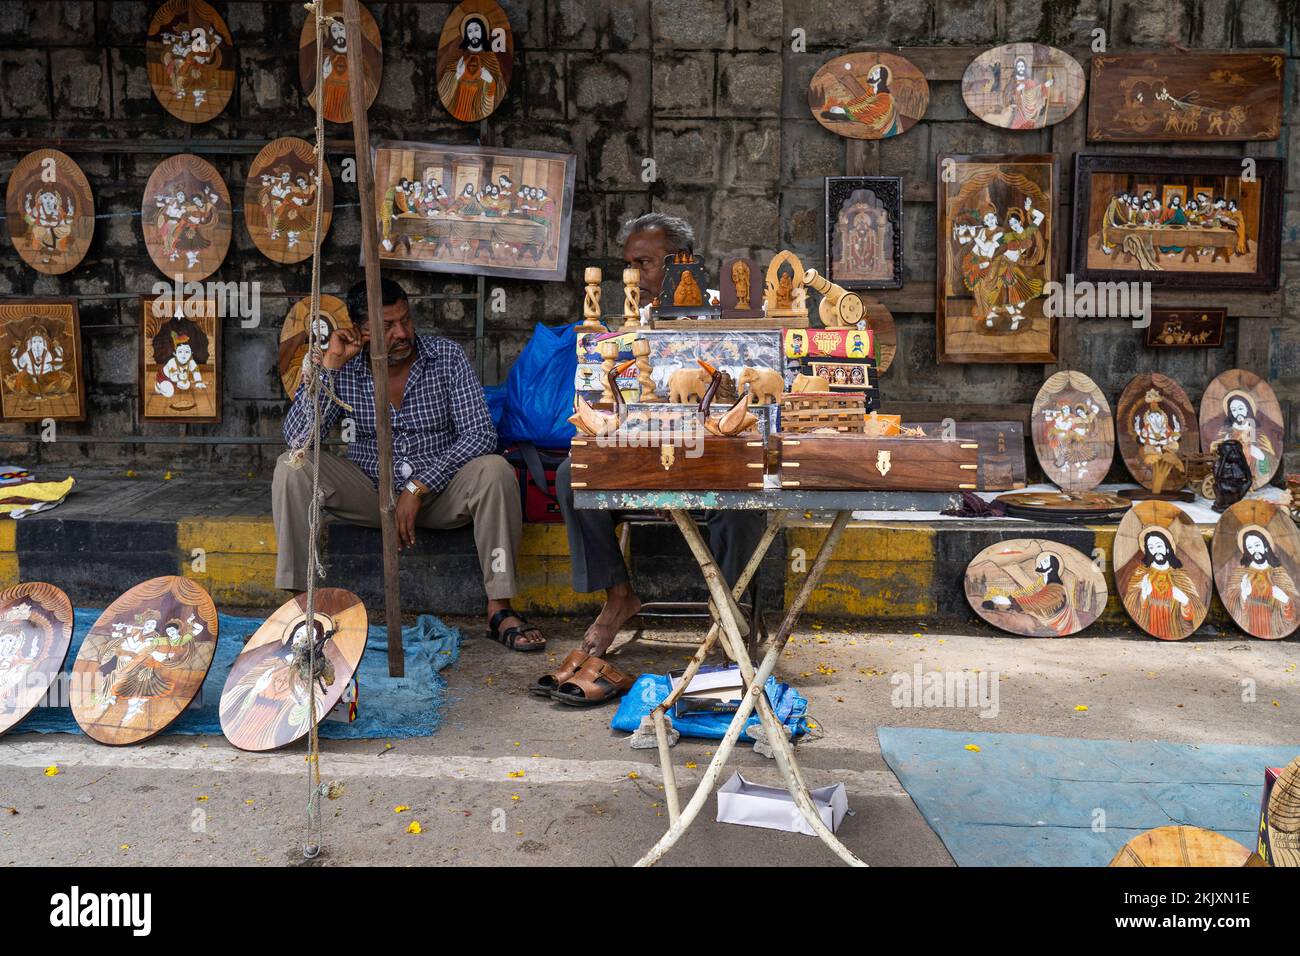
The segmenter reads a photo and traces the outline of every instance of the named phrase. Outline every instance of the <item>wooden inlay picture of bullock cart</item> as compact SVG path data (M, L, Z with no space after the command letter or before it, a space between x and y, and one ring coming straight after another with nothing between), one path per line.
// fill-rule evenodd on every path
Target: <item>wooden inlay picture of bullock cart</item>
M219 360L220 320L215 299L190 298L178 307L167 297L142 297L143 311L141 331L141 397L142 421L214 423L221 419L221 377Z
M146 58L150 84L156 96L167 111L187 123L205 123L221 113L232 95L235 79L235 60L231 35L222 17L205 0L168 0L156 12L150 24L146 46Z
M1152 309L1150 322L1145 333L1145 345L1150 348L1171 348L1186 347L1217 348L1223 346L1227 312L1224 308L1189 309Z
M349 77L356 61L348 45L344 21L342 0L323 0L325 7L324 51L321 57L319 84L317 74L316 22L313 14L306 15L299 39L299 79L313 114L322 88L324 97L322 111L326 120L335 123L351 123L352 111L349 88ZM373 103L381 84L383 64L381 35L373 16L364 5L359 5L362 50L360 60L366 109Z
M383 266L445 272L469 273L559 281L566 276L576 157L564 154L467 146L443 146L404 142L383 142L376 148L374 165L376 213L380 238L380 261Z
M312 144L291 136L271 141L254 158L245 187L244 200L245 224L254 243L266 256L276 262L287 264L297 263L312 256L315 231L317 202L321 204L321 230L322 240L332 221L333 185L327 164L321 166L322 178L317 176L317 167Z
M6 300L0 304L0 403L0 414L6 421L83 420L85 416L86 387L82 369L82 351L77 305L74 299L35 298L23 300Z
M22 259L39 272L51 275L60 275L73 269L82 261L90 246L95 226L94 201L89 183L79 166L65 154L55 149L41 149L29 153L17 162L9 178L6 194L6 217L9 236Z
M826 253L829 280L847 289L901 289L903 282L902 183L901 177L827 177L825 181Z
M1272 140L1280 136L1286 56L1283 50L1242 51L1177 51L1093 55L1088 126L1088 140L1126 142Z
M1076 158L1073 270L1077 281L1147 281L1156 286L1225 289L1270 289L1278 287L1282 222L1283 160L1272 158L1131 157L1080 155Z

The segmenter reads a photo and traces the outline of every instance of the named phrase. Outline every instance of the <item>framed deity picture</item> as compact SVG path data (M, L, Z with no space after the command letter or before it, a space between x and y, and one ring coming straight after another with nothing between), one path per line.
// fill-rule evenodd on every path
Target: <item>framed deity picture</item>
M0 301L0 360L4 363L0 377L0 417L7 421L41 421L45 419L80 421L85 418L86 391L76 299L34 298Z
M477 122L489 117L505 98L509 86L514 56L512 31L505 11L493 0L463 0L447 17L439 40L435 72L439 98L450 114L462 122Z
M1284 160L1276 158L1080 155L1075 164L1073 273L1076 281L1143 281L1159 287L1222 289L1276 289L1279 282Z
M187 123L205 123L220 114L230 100L235 84L235 59L231 35L223 19L212 6L202 0L167 0L156 12L150 24L146 46L146 57L149 82L157 98L168 112Z
M849 289L895 289L903 286L902 181L900 177L825 177L826 258L829 280Z
M325 14L329 19L324 29L324 48L320 66L321 82L317 84L316 20L310 13L305 19L300 33L298 65L300 82L313 114L322 90L324 97L322 111L326 121L343 124L352 122L352 111L348 80L354 61L347 40L342 0L324 0ZM360 60L367 110L373 102L381 85L383 65L382 42L378 26L373 16L364 5L359 5L362 50Z
M382 266L430 271L479 274L561 282L566 276L576 159L574 155L473 146L447 146L391 141L378 143L374 157L375 200Z
M938 212L936 308L937 354L939 362L1050 363L1057 359L1057 322L1045 313L1044 306L1056 254L1055 217L1058 192L1057 163L1054 154L975 155L939 155L937 184Z
M82 261L90 246L95 226L94 200L89 183L79 166L66 154L54 149L39 149L21 158L14 167L6 191L6 217L9 236L22 259L39 272L51 275L60 275L73 269Z
M221 418L220 319L215 299L187 298L179 307L168 297L142 297L141 354L141 404L143 421L189 423L218 423Z

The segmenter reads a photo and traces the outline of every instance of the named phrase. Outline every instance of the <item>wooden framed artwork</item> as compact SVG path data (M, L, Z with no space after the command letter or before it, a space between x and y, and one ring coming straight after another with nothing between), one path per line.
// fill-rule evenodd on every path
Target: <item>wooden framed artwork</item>
M294 264L312 256L317 202L321 203L321 235L328 233L332 217L333 197L332 179L327 165L322 166L323 178L318 179L313 146L304 140L293 137L283 137L268 143L253 160L245 186L244 207L245 224L254 243L261 252L273 261L284 264Z
M339 700L351 681L365 649L369 623L364 605L354 594L339 588L323 588L316 591L314 621L306 620L306 594L298 595L279 608L249 639L230 670L220 701L221 730L234 746L246 751L265 751L283 747L301 738L312 729L307 694L314 694L318 723ZM300 665L295 658L309 640L314 643L316 670L309 674L305 658Z
M1057 124L1070 116L1082 101L1085 89L1084 70L1072 56L1053 47L1035 43L1013 43L992 48L977 56L967 67L962 79L962 97L968 109L987 124L1014 130L1034 130Z
M300 33L298 62L300 82L313 113L317 107L317 99L323 89L323 113L326 120L335 123L351 123L352 115L348 78L353 62L347 43L342 0L323 0L327 18L324 41L325 47L320 69L321 83L317 83L316 23L314 15L307 14ZM381 85L383 65L382 42L374 17L364 5L359 5L362 42L361 63L367 109L372 105Z
M1188 457L1199 453L1200 447L1196 413L1186 393L1176 381L1160 373L1141 373L1133 378L1124 389L1117 403L1117 427L1120 452L1132 477L1145 488L1157 494L1176 492L1185 482Z
M80 421L85 418L86 392L78 311L76 299L34 298L0 301L0 361L4 364L0 377L0 417L7 421L42 421L46 419Z
M847 289L901 289L903 282L902 177L825 177L826 255L829 280Z
M187 423L218 423L221 419L220 319L215 299L187 298L181 308L173 307L169 298L143 297L140 368L141 372L140 396L143 421Z
M1240 441L1252 477L1252 488L1258 488L1270 482L1282 463L1284 449L1284 429L1282 412L1274 391L1266 381L1246 370L1232 369L1221 374L1211 381L1202 397L1199 418L1201 446L1206 452L1214 452L1220 441L1230 439Z
M1091 83L1087 139L1122 142L1271 140L1278 138L1282 120L1286 54L1283 50L1215 51L1173 50L1093 55L1091 63Z
M1193 633L1205 619L1213 595L1213 576L1209 551L1197 526L1183 510L1171 502L1153 500L1137 502L1121 521L1114 541L1112 559L1117 591L1128 614L1145 632L1162 640L1181 640Z
M1144 344L1150 348L1169 348L1188 347L1217 348L1223 345L1227 311L1221 308L1201 309L1152 309L1150 322L1145 331Z
M937 356L939 362L1050 363L1057 359L1057 325L1044 311L1046 287L1053 274L1056 240L1057 166L1054 154L976 156L940 155L938 169L937 301L936 306Z
M0 736L25 717L40 701L61 670L70 645L74 625L73 608L66 594L58 588L43 582L18 583L0 591Z
M566 279L576 157L564 154L472 146L447 146L387 141L377 146L374 161L380 261L383 266L442 272L470 273L553 281Z
M88 181L79 166L67 155L55 149L41 149L29 153L17 162L10 176L6 192L6 213L8 234L21 258L39 273L61 275L75 268L86 255L94 234L95 220L93 195Z
M508 90L514 58L513 39L508 16L494 0L463 0L447 17L440 37L435 70L438 95L443 105L452 116L463 122L477 122L489 117L505 98Z
M858 52L834 58L822 66L811 78L808 95L809 107L815 119L825 128L838 135L855 139L874 140L888 138L906 132L924 116L929 102L929 88L923 72L903 57L888 53Z
M291 308L284 319L280 336L278 368L287 399L293 400L298 390L309 356L310 340L315 337L322 350L327 349L329 340L335 330L353 327L344 301L332 295L321 294L319 313L309 322L311 299L306 297L297 301Z
M1075 163L1073 271L1076 281L1150 281L1153 286L1216 289L1274 289L1278 286L1282 224L1283 159L1272 158L1080 155Z
M1279 505L1257 499L1245 499L1229 507L1220 518L1212 541L1212 554L1216 585L1223 603L1238 626L1254 637L1271 640L1284 638L1300 627L1300 590L1296 583L1300 576L1300 533L1286 510Z
M977 615L999 629L1026 637L1063 637L1077 633L1092 624L1105 608L1108 592L1105 578L1089 558L1072 547L1045 539L1011 539L986 547L970 562L965 573L964 584L967 600Z
M196 124L209 121L222 112L231 98L235 83L234 55L231 35L221 15L204 0L168 0L156 12L150 24L146 46L146 60L150 84L155 95L166 110L183 121Z
M229 192L219 173L206 161L195 155L183 154L164 159L154 170L147 183L142 204L142 227L147 250L156 267L167 276L185 282L205 279L219 268L229 248L232 228L232 212Z
M1032 408L1032 443L1044 473L1063 490L1070 492L1091 490L1103 481L1112 463L1115 438L1111 409L1105 397L1093 381L1081 372L1063 371L1050 376L1038 392Z
M182 713L199 690L210 667L218 640L218 616L210 594L198 583L179 576L163 576L139 583L109 605L84 639L73 666L70 702L74 717L87 735L103 744L120 745L139 743L163 731Z

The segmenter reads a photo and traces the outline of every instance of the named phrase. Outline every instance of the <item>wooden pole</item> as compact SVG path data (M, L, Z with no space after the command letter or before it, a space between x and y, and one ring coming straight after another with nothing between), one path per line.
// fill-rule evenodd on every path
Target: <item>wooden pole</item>
M381 282L375 222L374 185L372 175L362 50L363 44L358 0L343 0L344 21L349 60L348 72L357 182L360 202L363 260L370 334L370 358L375 390L376 434L379 456L379 493L389 674L394 677L404 676L404 655L401 636L398 541L395 518L391 425L389 412L387 352L382 307ZM324 94L317 78L318 96Z

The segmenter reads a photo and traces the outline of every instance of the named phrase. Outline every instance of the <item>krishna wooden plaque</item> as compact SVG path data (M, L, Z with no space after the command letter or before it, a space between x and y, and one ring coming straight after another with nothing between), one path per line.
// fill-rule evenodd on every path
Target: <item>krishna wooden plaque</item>
M244 212L245 224L254 243L262 253L275 262L291 265L311 257L315 232L317 203L321 206L321 239L327 233L332 219L333 193L332 179L327 165L322 165L323 178L318 178L313 146L306 141L295 137L285 137L271 141L259 152L252 162L244 193Z
M1082 101L1085 88L1084 70L1072 56L1056 48L1034 43L1013 43L996 47L981 54L968 65L962 78L962 95L967 107L983 121L992 125L1013 130L1036 130L1059 123L1072 114Z
M336 330L353 327L344 301L332 295L322 294L320 298L320 311L309 321L311 298L306 297L296 302L285 317L280 336L278 368L286 396L291 400L295 397L308 361L311 341L315 340L323 351L328 347L329 339Z
M232 213L229 192L219 173L206 161L195 155L183 154L165 159L155 168L146 185L142 206L142 226L147 250L156 267L170 279L179 276L182 282L203 280L219 268L229 248L232 228Z
M1093 623L1105 608L1108 596L1106 581L1091 559L1072 547L1045 539L1011 539L986 547L968 565L964 579L966 597L975 613L994 626L1014 634L1035 637L1063 637L1077 633Z
M313 696L317 723L338 702L359 664L366 645L368 625L365 607L353 593L339 588L319 588L315 593L314 621L307 621L305 592L280 607L249 640L230 670L221 698L220 715L223 732L234 746L247 751L264 751L282 747L305 736L312 727L310 707Z
M1197 526L1181 508L1170 502L1153 500L1137 502L1122 518L1114 540L1112 561L1118 593L1130 617L1147 633L1162 640L1182 640L1192 633L1203 623L1212 599L1213 579L1209 550Z
M221 420L221 384L219 352L221 326L216 300L192 297L178 307L165 297L144 297L141 331L141 417L143 421L200 423L215 423Z
M1093 381L1081 372L1063 371L1050 376L1039 391L1032 408L1032 442L1044 473L1062 489L1068 492L1091 490L1103 481L1112 463L1115 438L1111 409L1105 397Z
M343 17L343 0L322 0L327 19L324 26L324 52L321 60L319 84L317 74L316 20L313 14L308 14L301 30L299 44L299 78L313 112L323 89L323 113L326 120L335 123L351 123L352 111L349 89L349 75L357 60L349 49ZM367 110L373 103L381 84L383 63L382 44L379 29L372 15L364 5L359 5L362 50L360 60Z
M860 52L837 57L823 65L811 79L808 94L809 107L815 119L825 128L838 135L857 139L874 140L892 137L907 131L924 116L929 102L929 86L922 71L903 57L888 53Z
M1199 419L1201 445L1206 452L1213 452L1222 440L1236 440L1240 443L1251 473L1253 488L1259 488L1270 482L1282 463L1284 448L1284 422L1280 405L1271 386L1257 375L1243 369L1231 369L1213 379L1202 396Z
M174 116L189 123L205 123L223 111L231 97L235 82L234 55L231 35L222 17L205 0L169 0L157 10L150 24L146 46L147 68L151 87L162 105Z
M79 166L67 155L55 149L41 149L29 153L17 162L10 176L6 192L7 233L22 259L39 272L51 275L61 275L75 268L86 255L93 237L95 224L94 201L89 183Z
M66 594L58 588L43 582L18 583L0 592L0 736L21 720L38 704L60 672L70 644L74 623L72 606Z
M494 0L464 0L447 16L439 42L436 69L437 91L442 104L453 117L464 122L478 122L490 116L504 100L508 90L514 58L513 38L507 14Z
M1257 499L1245 499L1234 504L1223 513L1216 527L1212 544L1212 553L1216 584L1223 603L1238 626L1254 637L1271 640L1284 638L1300 627L1300 591L1296 583L1300 578L1300 533L1286 510L1279 505Z
M940 155L938 169L937 301L936 306L937 357L940 362L1049 363L1056 360L1056 321L1045 312L1045 294L1053 273L1056 249L1057 164L1053 154L983 156Z
M83 420L85 416L86 390L77 303L75 299L35 298L0 300L0 413L6 421Z
M137 743L162 732L184 711L201 687L215 653L218 635L218 615L209 593L198 583L179 576L161 576L136 585L108 606L84 639L73 666L70 699L72 712L85 734L102 743L117 745Z

